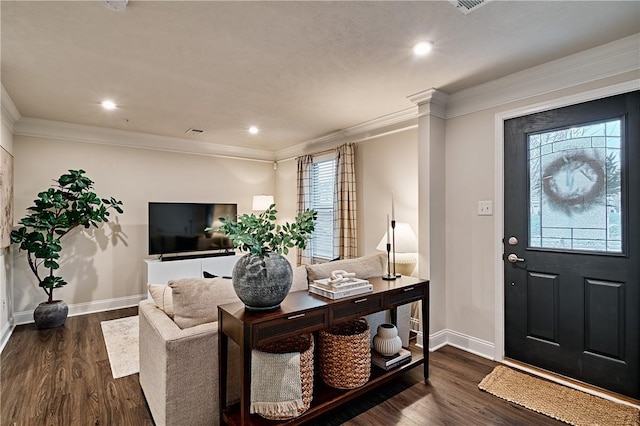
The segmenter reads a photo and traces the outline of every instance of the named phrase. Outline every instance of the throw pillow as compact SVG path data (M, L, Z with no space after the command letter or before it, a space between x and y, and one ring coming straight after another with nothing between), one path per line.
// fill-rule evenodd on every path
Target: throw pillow
M149 284L148 287L149 292L156 306L164 312L170 317L174 316L173 300L172 295L172 290L168 285Z
M320 264L306 265L308 280L311 281L330 277L331 272L335 270L343 270L355 273L357 278L366 279L377 276L381 276L385 273L386 257L385 252L380 254L370 255L354 259L348 259L329 262Z
M232 281L229 279L219 277L210 279L189 278L169 281L169 286L173 291L173 304L175 313L174 322L182 329L210 322L215 322L218 318L218 313L217 306L223 304L231 303L240 301L234 291Z
M289 292L308 290L307 271L305 266L303 265L293 268L293 273L292 286Z

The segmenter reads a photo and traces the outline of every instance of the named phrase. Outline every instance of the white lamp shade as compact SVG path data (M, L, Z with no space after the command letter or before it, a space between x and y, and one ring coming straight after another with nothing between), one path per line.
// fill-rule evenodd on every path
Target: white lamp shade
M264 211L268 209L274 202L274 197L271 195L255 195L253 197L252 210L257 211Z
M395 229L395 253L418 253L418 243L416 235L410 225L406 223L397 222ZM389 227L388 234L385 233L376 248L377 250L386 251L387 235L393 236ZM390 241L392 245L391 249L393 252L393 238L390 237Z

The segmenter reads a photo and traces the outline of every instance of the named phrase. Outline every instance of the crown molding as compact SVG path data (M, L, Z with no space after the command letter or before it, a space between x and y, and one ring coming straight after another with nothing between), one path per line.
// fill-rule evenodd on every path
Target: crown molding
M3 84L1 86L0 98L1 108L1 119L3 124L13 133L14 127L14 123L19 120L21 116L11 97L6 90Z
M471 113L539 95L622 74L628 72L640 70L640 33L594 48L534 67L451 94L448 101L446 113L447 119Z
M417 123L418 110L415 106L407 109L380 117L348 128L332 132L320 137L280 150L275 153L277 161L283 161L291 159L301 155L322 151L334 148L346 142L361 142L394 133L410 129L415 127Z
M188 139L176 138L31 118L22 117L2 84L2 121L14 134L19 135L117 146L260 161L282 161L302 155L328 150L346 142L361 142L417 127L417 116L428 114L448 119L609 77L640 70L640 33L619 40L525 70L448 95L434 88L408 96L416 106L321 136L275 152L210 143Z
M98 144L192 154L249 160L273 162L275 158L273 152L211 143L186 139L147 134L143 133L112 129L39 119L23 117L14 124L14 134L17 135Z
M446 111L449 95L434 88L408 96L408 99L418 105L418 116L431 115L444 119L446 118Z

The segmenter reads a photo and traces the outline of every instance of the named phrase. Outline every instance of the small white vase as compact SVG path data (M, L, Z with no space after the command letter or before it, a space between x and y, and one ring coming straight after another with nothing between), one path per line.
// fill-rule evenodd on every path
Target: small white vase
M398 353L402 346L402 342L395 325L386 323L378 326L376 334L373 339L373 345L375 350L382 355L386 356L390 356Z

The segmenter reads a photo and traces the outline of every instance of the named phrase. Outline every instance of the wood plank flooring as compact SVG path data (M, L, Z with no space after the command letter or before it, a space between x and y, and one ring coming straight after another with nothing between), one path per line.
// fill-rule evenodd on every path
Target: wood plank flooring
M127 426L154 425L142 393L137 374L113 380L100 326L101 321L134 315L138 313L136 307L86 315L70 317L64 327L52 330L37 330L33 325L17 326L0 357L0 425L103 426ZM415 369L390 384L314 421L311 425L359 425L376 426L405 425L558 425L562 423L499 399L479 390L476 384L498 364L451 347L445 347L431 354L431 373L428 385L421 378L421 368Z

